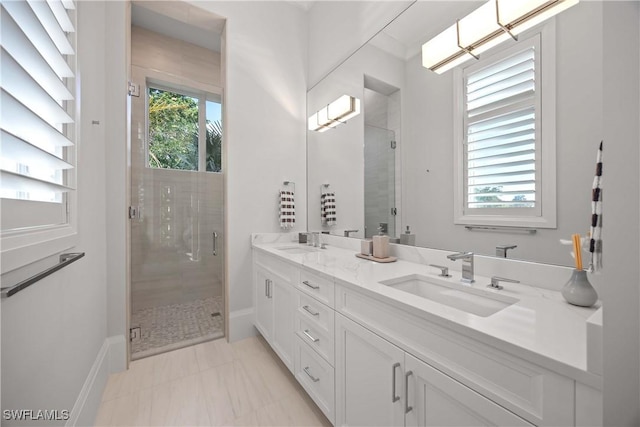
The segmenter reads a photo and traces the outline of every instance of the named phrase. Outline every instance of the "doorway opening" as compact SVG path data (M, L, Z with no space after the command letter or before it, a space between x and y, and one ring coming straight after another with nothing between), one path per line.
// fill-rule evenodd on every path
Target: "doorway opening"
M222 37L225 20L183 2L157 2L133 1L131 12L131 80L134 94L131 98L131 120L130 297L130 357L134 360L225 336L225 253L223 131Z

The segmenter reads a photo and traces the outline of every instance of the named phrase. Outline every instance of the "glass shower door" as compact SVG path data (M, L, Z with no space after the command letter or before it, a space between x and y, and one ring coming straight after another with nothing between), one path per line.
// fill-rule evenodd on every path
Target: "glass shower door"
M220 160L208 155L203 144L209 147L220 143L221 135L215 135L215 127L201 109L215 109L215 99L202 99L145 82L144 76L137 76L141 86L139 98L132 98L131 197L132 204L131 221L131 350L132 360L223 336L224 290L223 217L223 178L221 173L206 170L216 170L215 162ZM205 121L207 136L199 135Z
M365 237L369 238L377 234L379 226L387 229L382 231L391 237L396 237L396 217L395 148L395 133L390 130L365 124L364 141L364 160L365 170L364 174L365 226Z

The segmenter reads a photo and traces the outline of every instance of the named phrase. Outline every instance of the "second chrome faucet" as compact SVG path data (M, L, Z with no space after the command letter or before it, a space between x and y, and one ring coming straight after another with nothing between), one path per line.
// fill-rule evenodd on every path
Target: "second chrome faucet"
M461 252L458 253L447 255L447 258L454 261L457 260L462 260L462 276L461 281L465 283L474 283L474 256L473 252Z

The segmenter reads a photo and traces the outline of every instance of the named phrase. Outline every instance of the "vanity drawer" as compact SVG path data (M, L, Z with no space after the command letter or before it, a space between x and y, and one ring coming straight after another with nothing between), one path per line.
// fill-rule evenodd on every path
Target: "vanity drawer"
M306 294L311 296L317 300L333 308L334 304L334 285L333 280L327 278L311 272L305 269L301 269L299 279L296 284L296 287Z
M399 306L392 305L338 284L336 291L336 311L353 320L463 384L535 425L574 425L574 381L544 368L484 344L478 340L467 337L433 323Z
M291 283L296 283L297 279L297 268L290 264L277 258L277 257L266 254L257 250L253 250L253 262L266 270L278 276L282 279Z
M308 320L305 316L298 312L296 314L295 327L296 333L300 339L301 339L322 356L330 365L334 366L334 335L333 331L330 333L317 326L315 322Z
M297 313L304 319L305 319L312 324L314 328L320 328L325 334L330 334L331 340L333 339L335 315L335 311L299 290L297 290Z
M335 391L334 368L330 365L304 342L298 337L296 337L295 360L295 377L333 425L335 422Z

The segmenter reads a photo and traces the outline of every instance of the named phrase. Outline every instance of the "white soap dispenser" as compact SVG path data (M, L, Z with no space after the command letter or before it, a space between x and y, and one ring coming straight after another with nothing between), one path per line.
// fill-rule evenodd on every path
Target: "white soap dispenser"
M415 234L411 233L410 228L407 224L406 229L406 231L402 234L400 236L400 243L404 245L408 245L415 246Z
M383 259L389 257L389 236L383 234L383 230L380 226L380 234L373 236L373 257Z

